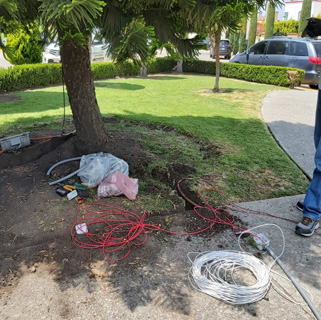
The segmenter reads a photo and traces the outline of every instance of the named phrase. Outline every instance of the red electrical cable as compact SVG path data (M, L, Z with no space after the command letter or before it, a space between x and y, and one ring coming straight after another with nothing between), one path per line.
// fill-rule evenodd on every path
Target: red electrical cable
M105 257L109 260L116 261L122 260L128 256L132 245L139 246L144 244L147 240L147 231L162 231L170 234L183 235L193 235L203 233L217 223L231 226L233 230L236 228L242 231L246 230L234 225L234 216L224 209L220 208L214 208L204 199L207 206L197 206L193 209L197 215L208 222L208 226L200 230L192 232L176 232L164 229L156 225L145 223L146 212L143 212L141 217L136 213L119 208L99 203L89 203L79 206L75 214L75 221L71 228L71 233L72 241L78 246L85 249L94 249L101 248ZM76 230L76 226L85 222L89 231L83 235L77 235ZM121 249L126 247L126 251L121 257L116 259L108 255ZM79 219L78 214L86 207L96 207L101 207L95 210L90 210ZM210 211L213 216L209 218L200 213L198 209L206 209ZM103 232L94 233L90 230L96 228L93 226L103 224ZM225 217L221 218L223 212Z
M138 246L145 244L147 240L147 231L160 231L171 234L180 235L193 235L202 233L211 228L216 224L229 225L235 233L235 229L242 231L246 230L234 224L234 215L228 210L250 213L267 216L297 223L295 220L277 216L267 213L243 208L230 202L223 196L221 192L215 189L202 189L202 191L213 191L219 194L227 204L227 209L221 207L213 208L200 191L199 196L205 204L204 206L195 204L194 211L200 218L208 222L208 226L199 231L189 232L176 232L164 229L156 225L145 223L146 211L140 216L136 213L123 209L100 203L89 203L79 206L75 213L75 221L71 228L71 233L72 241L78 246L85 249L94 249L101 248L105 257L109 260L114 261L120 261L128 256L133 245ZM88 231L81 235L77 235L76 230L76 226L85 223ZM124 248L126 252L119 258L111 258L109 255ZM81 218L78 217L81 211L88 207L100 207L97 209L89 209L88 213L83 213ZM103 230L100 232L93 233L95 226L103 225ZM210 218L205 216L200 212L201 209L211 214Z
M286 221L291 222L297 224L299 221L275 215L261 211L252 210L247 208L244 208L231 202L225 197L224 198L223 192L214 188L210 189L202 189L202 191L213 191L220 195L224 202L224 206L231 210L240 212L253 214L266 216ZM180 183L184 181L185 180L194 180L191 178L181 178L183 179L179 180L177 184L178 190L182 197L188 202L193 205L197 206L197 204L191 201L183 192L180 187ZM199 191L199 194L203 201L209 205L208 203L201 194Z

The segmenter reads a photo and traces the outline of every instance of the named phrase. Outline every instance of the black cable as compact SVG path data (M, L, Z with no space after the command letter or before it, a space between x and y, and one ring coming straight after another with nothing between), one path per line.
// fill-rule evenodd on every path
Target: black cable
M65 86L64 79L63 68L61 65L62 71L62 78L63 94L63 102L64 112L63 117L62 130L62 134L66 133L65 132L65 125L66 111L65 113L66 106L65 99L65 95L64 84Z

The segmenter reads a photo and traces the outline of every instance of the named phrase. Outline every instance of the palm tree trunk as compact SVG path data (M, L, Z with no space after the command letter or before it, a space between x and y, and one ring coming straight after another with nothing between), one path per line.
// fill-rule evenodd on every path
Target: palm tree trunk
M221 34L220 30L216 30L214 31L215 43L215 62L216 68L215 85L213 91L215 92L219 92L219 86L220 68L220 59L219 52L220 46Z
M89 46L89 40L85 47L74 44L71 40L65 40L62 45L61 50L61 56L64 80L66 85L67 90L75 124L78 139L85 150L92 152L101 150L101 146L106 146L107 138L107 132L97 103L93 78L91 70Z
M141 62L140 75L141 78L147 78L147 63L145 62Z

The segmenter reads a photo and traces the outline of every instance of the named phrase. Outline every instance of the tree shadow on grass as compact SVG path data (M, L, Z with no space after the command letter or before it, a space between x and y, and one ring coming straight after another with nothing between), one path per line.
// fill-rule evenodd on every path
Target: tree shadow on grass
M96 88L101 88L118 89L135 91L137 90L141 90L145 88L145 86L135 84L127 83L122 83L104 82L96 82L95 85Z
M63 90L61 88L61 92L50 92L42 90L13 93L10 94L10 98L1 98L5 101L1 105L1 115L14 114L35 113L42 112L50 110L56 110L64 107L64 98L63 94L65 95L65 103L69 108L69 101L67 93L63 93Z
M155 80L183 80L187 79L186 77L176 76L158 76L150 75L149 74L148 79Z

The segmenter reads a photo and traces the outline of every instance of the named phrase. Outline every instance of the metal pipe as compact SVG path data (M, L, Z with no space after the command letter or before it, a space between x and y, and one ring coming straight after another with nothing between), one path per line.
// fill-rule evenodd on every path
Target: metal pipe
M317 320L321 320L321 316L319 314L317 310L308 296L304 290L292 275L286 267L278 257L272 250L269 246L266 246L265 248L268 253L275 259L278 264L287 275L299 292L308 305L315 316Z

